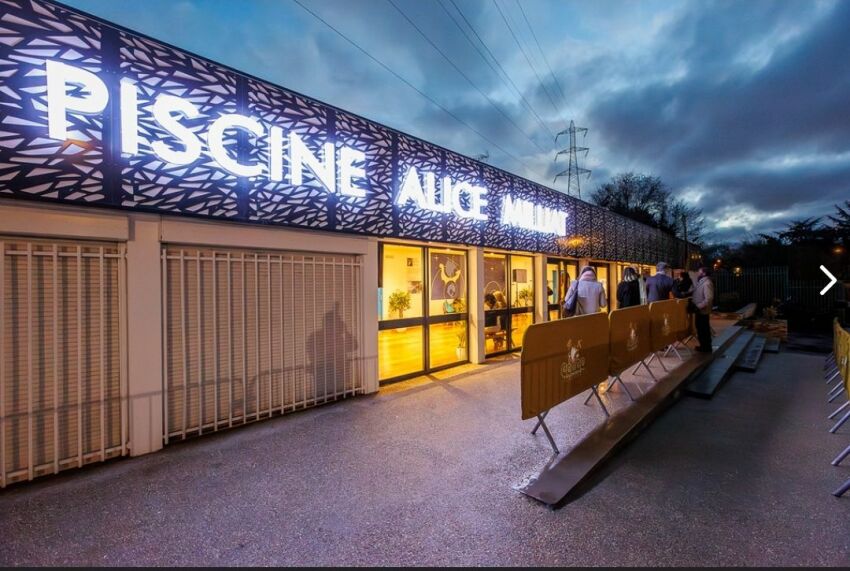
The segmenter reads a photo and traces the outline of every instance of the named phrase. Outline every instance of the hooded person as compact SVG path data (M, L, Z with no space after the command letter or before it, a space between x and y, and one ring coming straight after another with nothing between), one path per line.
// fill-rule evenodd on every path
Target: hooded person
M584 266L580 272L578 279L572 283L565 297L564 304L566 308L574 308L573 315L580 315L596 313L607 305L605 292L602 284L598 281L595 269L590 266Z

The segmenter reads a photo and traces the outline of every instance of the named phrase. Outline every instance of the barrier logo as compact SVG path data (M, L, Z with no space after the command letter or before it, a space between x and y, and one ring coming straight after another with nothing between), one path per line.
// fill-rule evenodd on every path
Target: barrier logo
M561 376L563 380L570 381L583 373L585 367L586 361L585 357L581 354L582 348L582 339L575 344L571 338L567 343L567 360L561 363Z
M669 314L665 313L663 316L662 328L661 329L662 335L666 336L670 334L672 330Z
M629 322L629 335L626 344L626 351L631 352L638 348L639 341L638 337L637 326L635 322Z

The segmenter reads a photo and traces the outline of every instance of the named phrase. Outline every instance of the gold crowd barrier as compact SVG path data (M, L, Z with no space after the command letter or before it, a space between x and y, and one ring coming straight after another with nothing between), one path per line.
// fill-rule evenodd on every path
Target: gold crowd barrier
M836 318L833 323L833 353L835 370L825 373L828 377L827 384L832 383L837 375L839 379L839 384L832 388L828 400L832 402L843 391L849 400L830 415L829 420L833 418L850 405L850 332L841 327ZM835 497L840 497L850 490L850 479L848 479L832 493ZM850 446L848 446L830 463L837 467L850 453ZM835 433L850 417L850 411L847 411L828 432ZM825 370L829 367L827 363Z
M657 357L657 351L688 338L691 333L691 315L687 313L687 304L674 300L615 310L607 315L603 313L580 316L532 325L525 331L521 356L521 407L523 420L535 417L539 420L532 433L542 427L554 451L559 452L545 422L545 417L552 408L589 389L588 401L595 395L607 416L608 411L599 395L598 386L610 378L609 388L616 382L620 382L630 398L634 398L620 377L623 371L634 365L646 367L653 379L657 381L646 359ZM667 371L663 361L659 360L663 368Z

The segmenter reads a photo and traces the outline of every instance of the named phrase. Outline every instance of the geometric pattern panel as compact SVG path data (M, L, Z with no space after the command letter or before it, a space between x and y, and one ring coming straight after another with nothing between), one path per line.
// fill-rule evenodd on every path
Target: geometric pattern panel
M185 213L230 218L238 216L238 179L220 167L210 156L204 135L205 128L222 113L236 113L236 76L224 69L154 41L121 32L120 37L120 75L135 80L138 90L138 131L140 135L139 153L124 159L122 171L122 205L144 208L153 208L179 214ZM150 150L149 141L163 141L174 150L182 150L182 145L153 119L151 109L155 97L164 94L180 97L193 103L198 111L198 117L181 121L202 143L201 158L190 165L167 164ZM225 134L225 148L234 152L237 142L236 135L231 131Z
M0 197L31 198L89 203L105 203L109 198L104 191L103 115L73 115L66 123L68 138L65 142L47 138L47 113L46 60L61 61L97 74L103 71L101 52L101 24L62 8L47 4L3 1L0 5L0 129ZM72 88L78 93L82 88Z
M368 187L366 199L339 195L336 210L336 229L345 231L385 236L393 235L393 196L392 179L393 175L392 160L393 132L386 128L353 115L338 111L336 114L335 135L337 146L343 145L357 149L366 155L364 165L354 164L358 167L363 167L367 175L364 183Z
M289 164L285 161L284 180L276 182L265 178L253 184L250 191L250 220L270 223L283 223L303 227L328 228L328 205L332 196L309 168L303 168L302 184L293 187L289 180ZM296 132L315 156L323 158L323 145L328 141L329 109L302 96L250 78L247 85L248 97L248 115L257 117L265 124L281 127L285 133ZM265 134L251 153L251 159L266 165L268 161L268 135Z
M653 263L661 259L674 263L685 250L680 240L562 193L239 72L113 24L107 25L76 11L41 0L0 0L0 197L55 201L77 205L100 204L118 208L387 237L396 237L600 259ZM48 137L46 61L59 61L95 74L108 86L109 101L102 113L67 113L67 139L59 142ZM436 201L441 202L442 178L486 188L486 221L395 203L409 166L434 177ZM326 164L325 147L330 142L339 161L343 146L363 153L362 161L353 163L355 186L365 191L363 198L330 191L307 166L298 186L291 184L288 134L295 133L318 162ZM190 102L196 114L178 120L200 144L200 157L186 165L168 164L151 151L156 140L172 151L183 151L184 143L152 117L155 99L165 94ZM565 236L501 224L504 196L567 212ZM220 165L208 143L209 127L222 114L243 114L262 124L262 135L233 128L224 130L220 152L239 164L264 165L261 176L236 176ZM122 156L120 87L118 81L126 77L136 85L138 153ZM282 129L281 156L269 163L270 125ZM280 165L284 180L270 181L268 164ZM469 194L461 193L459 201L464 212L472 207ZM84 88L70 82L68 94L79 99Z

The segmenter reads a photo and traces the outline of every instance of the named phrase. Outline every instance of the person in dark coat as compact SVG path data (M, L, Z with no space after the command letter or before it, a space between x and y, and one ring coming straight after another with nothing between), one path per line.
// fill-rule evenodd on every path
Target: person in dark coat
M677 298L682 299L692 296L694 289L694 284L688 271L681 271L678 279L675 280L673 288L673 295Z
M623 279L619 284L617 288L617 294L618 308L623 308L640 305L641 301L640 290L640 284L636 270L632 267L626 267L623 274Z
M646 280L647 296L647 302L650 303L669 299L673 286L673 279L665 273L669 266L664 262L659 262L656 267L656 274Z

